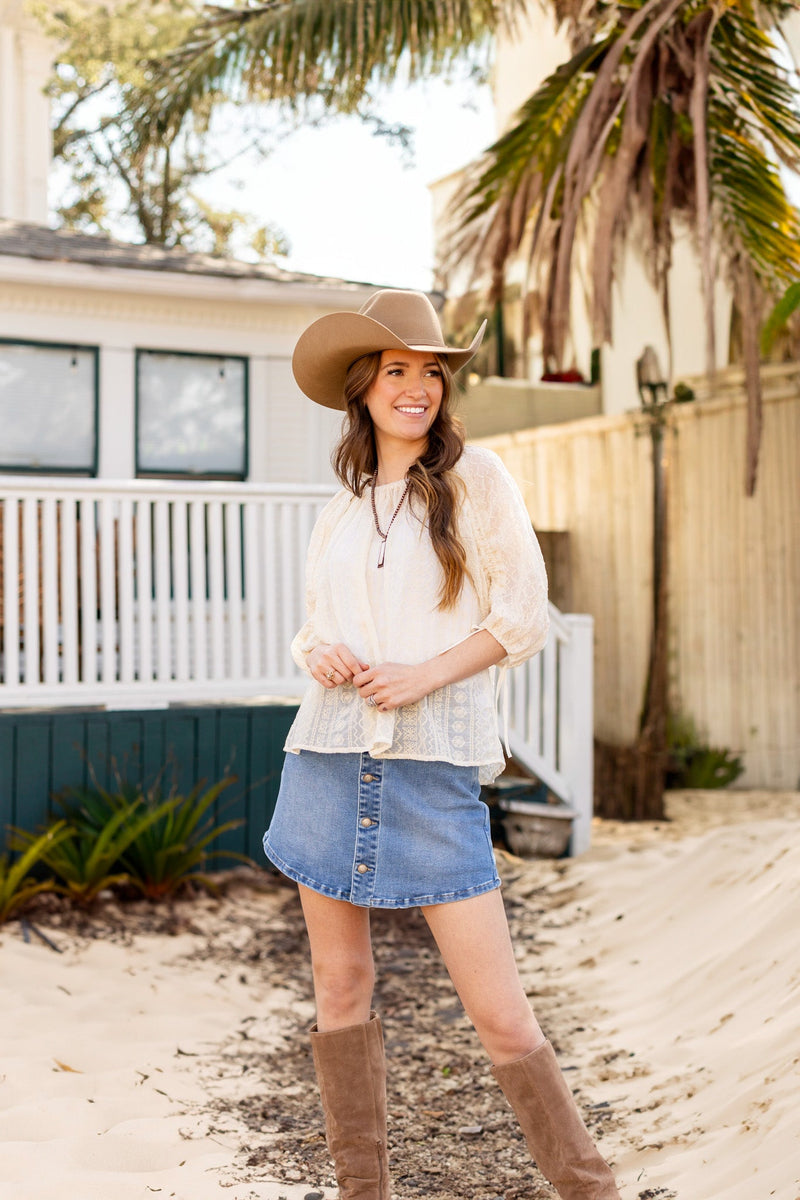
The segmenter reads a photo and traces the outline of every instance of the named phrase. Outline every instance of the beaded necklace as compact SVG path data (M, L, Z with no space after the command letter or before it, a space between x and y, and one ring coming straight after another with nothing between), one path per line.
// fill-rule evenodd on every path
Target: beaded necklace
M370 486L371 504L375 527L381 542L381 546L377 565L378 569L384 566L387 539L392 526L405 500L409 490L411 481L407 478L405 487L398 503L395 508L385 532L381 528L378 517L375 498L375 492L377 480L377 470L371 479Z

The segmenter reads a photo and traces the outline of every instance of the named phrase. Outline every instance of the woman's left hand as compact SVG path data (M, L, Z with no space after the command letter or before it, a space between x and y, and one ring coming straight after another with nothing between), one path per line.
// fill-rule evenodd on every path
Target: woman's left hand
M426 664L411 665L394 663L383 663L353 676L352 683L365 701L371 701L382 711L390 711L416 702L433 690L427 675Z

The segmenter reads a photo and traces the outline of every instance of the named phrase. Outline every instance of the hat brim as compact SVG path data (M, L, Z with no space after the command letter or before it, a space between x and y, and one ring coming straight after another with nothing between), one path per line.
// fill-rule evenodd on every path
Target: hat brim
M364 314L341 312L326 315L313 322L298 340L292 359L292 368L295 379L303 393L317 403L332 409L345 410L344 385L348 369L357 359L367 354L390 349L430 352L445 357L454 373L466 365L478 350L483 339L487 323L483 322L468 348L455 348L442 345L416 345L406 343L383 324Z

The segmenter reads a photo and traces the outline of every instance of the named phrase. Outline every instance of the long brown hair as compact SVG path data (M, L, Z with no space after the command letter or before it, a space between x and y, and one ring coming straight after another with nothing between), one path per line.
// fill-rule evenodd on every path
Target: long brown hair
M465 442L464 427L450 409L455 386L453 374L444 356L434 355L442 373L443 392L439 410L429 431L426 450L409 468L409 504L417 501L424 514L434 550L441 565L443 574L439 603L441 610L453 607L458 599L467 573L465 551L457 530L456 506L463 484L451 470L462 454ZM366 395L379 373L381 351L360 357L349 367L345 383L346 417L342 435L332 457L333 467L341 483L358 497L363 494L378 466L374 427L365 402Z

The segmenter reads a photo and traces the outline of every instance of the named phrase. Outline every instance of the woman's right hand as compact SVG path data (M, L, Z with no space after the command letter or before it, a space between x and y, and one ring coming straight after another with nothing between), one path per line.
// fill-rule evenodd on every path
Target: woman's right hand
M351 682L354 675L369 669L368 665L361 663L345 644L322 644L316 646L306 655L306 662L312 677L329 690L342 684Z

